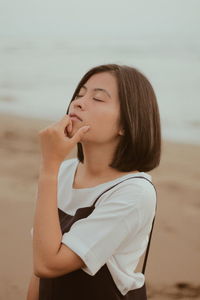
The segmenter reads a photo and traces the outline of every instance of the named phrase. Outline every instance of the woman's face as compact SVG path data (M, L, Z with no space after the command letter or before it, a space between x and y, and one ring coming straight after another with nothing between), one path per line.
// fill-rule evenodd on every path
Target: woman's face
M120 105L118 95L117 82L115 76L108 72L103 72L92 75L85 84L81 88L76 98L72 101L70 105L68 114L73 113L77 114L83 121L72 119L72 123L73 129L69 136L72 137L77 130L84 125L90 125L90 128L88 132L84 134L84 136L81 141L94 142L99 143L103 143L113 141L119 138L119 132L120 128L118 127L120 115Z

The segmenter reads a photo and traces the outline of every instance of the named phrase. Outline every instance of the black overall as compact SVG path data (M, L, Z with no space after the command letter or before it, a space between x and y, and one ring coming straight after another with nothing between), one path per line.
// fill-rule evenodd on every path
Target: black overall
M116 285L105 263L98 271L94 276L89 275L81 269L76 270L65 275L53 278L40 278L39 289L39 300L115 300L119 299L132 300L143 300L147 299L146 292L146 288L145 284L140 288L133 290L128 291L126 295L122 295ZM74 216L69 215L58 208L61 229L63 234L69 231L73 223L80 219L85 218L90 215L95 208L95 204L102 194L109 190L118 184L126 180L134 178L143 178L147 180L154 186L152 182L146 178L141 176L134 176L124 180L107 189L107 190L100 194L91 206L81 208L77 209ZM152 227L149 240L143 265L142 273L144 274L148 253L154 221L153 219Z

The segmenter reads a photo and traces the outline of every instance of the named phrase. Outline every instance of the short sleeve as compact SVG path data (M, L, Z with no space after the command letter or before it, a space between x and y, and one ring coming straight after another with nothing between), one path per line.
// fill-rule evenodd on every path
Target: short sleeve
M78 255L82 258L86 266L86 267L81 268L90 275L95 275L96 273L116 251L116 250L131 232L131 239L136 235L140 225L140 220L139 205L140 199L143 195L142 188L141 186L126 184L113 192L105 199L99 203L88 217L77 221L72 225L69 232L63 233L62 242L73 250Z

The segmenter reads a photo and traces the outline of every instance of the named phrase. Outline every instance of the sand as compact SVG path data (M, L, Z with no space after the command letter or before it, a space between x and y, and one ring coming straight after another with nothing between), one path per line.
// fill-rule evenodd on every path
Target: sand
M158 192L158 204L157 213L146 272L146 277L149 299L200 299L200 196L200 170L199 166L200 160L200 146L196 145L174 143L167 141L163 141L162 157L159 167L149 173L152 177ZM0 177L1 192L0 209L1 262L0 275L0 300L16 300L26 299L27 291L32 270L32 242L30 232L33 222L40 157L38 138L38 131L47 126L52 122L38 119L32 119L10 115L0 114L0 121L0 164L1 168ZM76 157L76 149L67 158ZM142 260L137 269L140 270Z

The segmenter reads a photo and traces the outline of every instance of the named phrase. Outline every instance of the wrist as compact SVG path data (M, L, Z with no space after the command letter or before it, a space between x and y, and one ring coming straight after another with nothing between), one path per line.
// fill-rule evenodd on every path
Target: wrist
M48 173L51 174L57 174L59 170L61 163L59 162L54 162L56 161L51 162L47 161L49 162L42 161L40 167L40 172L48 174Z

